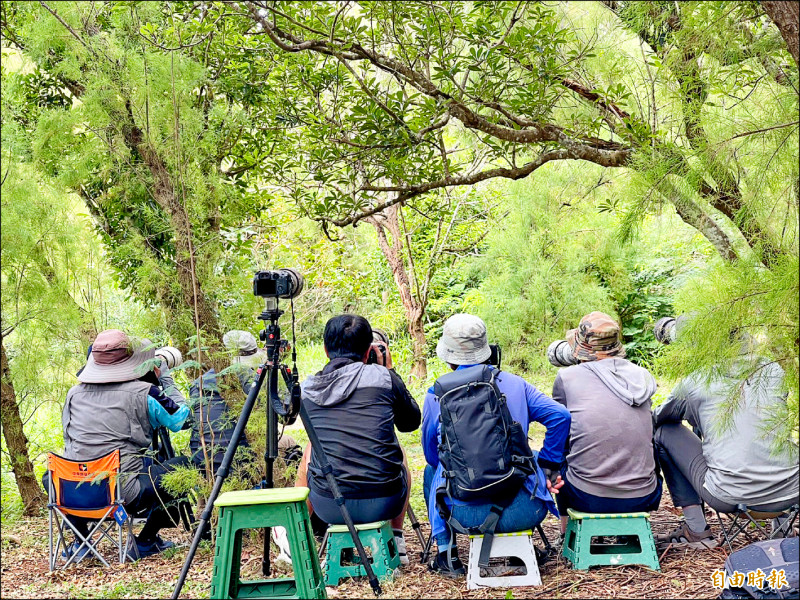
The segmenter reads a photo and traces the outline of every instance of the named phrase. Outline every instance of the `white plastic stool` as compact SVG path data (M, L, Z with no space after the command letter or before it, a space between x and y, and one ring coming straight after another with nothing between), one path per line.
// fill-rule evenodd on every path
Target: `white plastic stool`
M479 558L483 541L483 536L471 535L467 580L467 588L471 590L483 587L502 587L535 586L542 585L533 543L532 530L522 532L495 534L490 553L490 558L515 557L521 560L525 564L526 574L522 575L497 576L481 577L479 564Z

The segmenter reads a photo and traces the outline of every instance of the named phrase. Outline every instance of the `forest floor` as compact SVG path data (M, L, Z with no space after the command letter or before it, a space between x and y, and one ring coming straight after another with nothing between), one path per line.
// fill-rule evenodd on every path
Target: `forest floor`
M604 567L582 572L571 570L563 557L554 558L540 566L542 586L467 591L465 579L453 581L429 572L419 561L421 547L407 519L405 533L411 565L404 567L396 581L384 584L385 597L407 598L710 598L719 596L711 581L712 572L722 567L727 554L723 547L704 551L670 548L660 554L661 573L642 567ZM191 542L190 534L178 529L164 530L164 538L176 542L176 548L134 564L114 565L111 544L104 543L111 568L104 568L98 561L86 562L52 573L48 572L48 518L44 516L19 520L3 526L2 535L2 566L0 570L0 598L164 598L170 596ZM425 464L419 441L419 432L399 436L407 452L412 475L412 505L427 538L429 529L422 491L422 475ZM214 549L209 542L199 548L181 597L187 598L208 598ZM242 561L242 579L259 578L262 545L255 532L245 540ZM650 519L655 534L675 528L679 517L665 488L660 508ZM367 581L351 581L327 590L329 598L371 598L372 593ZM557 520L550 515L543 524L547 536L554 545L559 537ZM460 554L465 563L468 556L468 539L459 535ZM541 446L541 432L532 430L535 446ZM302 444L304 431L293 428L292 432ZM713 529L720 535L715 517L708 516ZM538 535L534 539L541 545Z
M661 573L642 567L604 567L582 572L571 570L563 558L553 559L540 566L542 586L467 591L465 579L452 581L429 572L418 560L421 548L407 520L405 533L411 565L404 567L396 580L383 585L385 598L714 598L720 594L711 584L712 573L723 565L727 553L722 547L704 551L669 548L660 555ZM175 550L131 564L119 565L112 562L113 551L106 545L106 557L113 565L106 569L98 562L83 563L52 573L48 571L47 557L48 537L46 516L20 521L3 530L2 566L0 572L0 598L165 598L170 596L191 540L186 532L173 530L164 533L179 545ZM182 594L181 598L208 598L213 554L209 543L199 549ZM329 598L369 598L373 595L366 581L351 581L327 590ZM653 532L660 533L674 526L678 518L666 492L661 508L652 515ZM254 536L244 547L242 574L256 578L260 565L260 545ZM543 524L551 543L558 539L556 520L551 517ZM469 542L459 535L461 556L466 560ZM425 522L422 529L427 536L428 527Z

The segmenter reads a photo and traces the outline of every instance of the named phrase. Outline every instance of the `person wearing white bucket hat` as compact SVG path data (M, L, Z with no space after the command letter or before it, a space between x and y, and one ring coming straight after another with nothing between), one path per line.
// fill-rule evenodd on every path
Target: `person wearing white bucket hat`
M481 364L490 358L491 351L488 341L486 324L478 317L464 313L451 316L445 323L442 335L437 345L436 351L438 358L451 365L470 365Z
M520 531L533 528L541 522L549 511L559 516L550 493L557 493L563 484L558 474L570 425L570 416L567 410L521 378L490 366L478 369L479 365L488 365L492 353L488 340L486 324L477 315L455 314L446 321L436 349L437 356L448 364L454 372L463 370L465 378L473 368L482 372L487 368L491 370L496 388L505 398L510 418L519 425L523 434L527 435L529 424L535 420L546 427L544 443L536 458L539 468L525 479L515 496L501 511L494 530L498 533ZM437 542L438 554L428 566L430 570L452 578L463 575L465 570L458 556L454 530L450 524L453 520L465 528L477 528L489 522L490 516L504 500L495 496L467 502L448 497L443 499L452 518L446 523L437 501L437 491L446 487L439 447L442 442L441 431L446 421L435 388L444 377L428 390L423 407L422 444L427 463L424 474L424 493L433 535ZM477 432L475 438L456 442L468 445L490 444L489 440L479 438ZM469 464L467 469L480 466Z
M152 441L153 430L164 426L173 431L179 431L189 415L188 408L175 402L158 387L159 361L149 340L133 338L121 330L113 329L101 332L94 341L85 366L77 376L80 383L69 390L62 414L64 457L73 460L91 460L116 450L120 450L120 470L123 483L122 496L128 514L148 514L144 528L135 540L138 559L157 553L175 545L161 539L158 533L161 528L175 526L180 520L176 499L162 485L162 476L177 467L190 465L187 457L178 457L159 463L144 455ZM86 520L72 519L80 531L86 531ZM73 552L76 545L68 547L67 553ZM47 474L42 482L48 487Z

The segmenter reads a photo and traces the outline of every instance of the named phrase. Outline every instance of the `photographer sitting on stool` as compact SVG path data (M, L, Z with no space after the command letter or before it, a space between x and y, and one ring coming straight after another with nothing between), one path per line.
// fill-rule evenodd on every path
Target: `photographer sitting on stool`
M395 431L409 432L419 428L421 417L420 409L400 378L392 368L391 356L385 343L373 343L373 332L366 318L356 315L346 314L330 318L324 330L324 347L330 362L318 373L307 378L302 385L302 400L330 463L354 523L365 523L390 519L402 563L408 565L402 528L411 487L410 474ZM307 445L298 473L296 486L310 487L309 509L328 524L343 524L340 508L335 502L313 449ZM371 357L377 364L369 364Z

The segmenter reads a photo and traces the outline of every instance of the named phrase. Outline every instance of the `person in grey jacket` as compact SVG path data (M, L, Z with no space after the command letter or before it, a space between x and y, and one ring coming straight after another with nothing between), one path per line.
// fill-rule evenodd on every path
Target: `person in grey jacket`
M305 380L302 385L302 401L333 469L333 473L355 523L391 520L402 561L405 547L402 531L403 522L411 487L410 474L395 431L410 432L418 428L421 420L420 409L400 378L392 369L391 356L386 346L376 353L379 364L366 364L373 345L373 332L367 320L359 315L344 314L331 318L326 325L324 333L325 352L330 360L321 371ZM309 508L327 524L343 524L340 510L333 498L317 454L308 446L298 472L297 485L309 487Z
M712 548L718 545L706 521L701 505L701 500L719 512L733 513L739 503L762 512L781 512L798 502L800 466L790 454L773 454L775 434L769 427L769 418L773 409L787 400L782 388L784 372L776 363L751 355L745 341L741 356L729 370L717 369L710 380L698 373L692 374L677 385L665 403L655 410L655 441L662 470L675 506L682 509L685 520L676 530L656 537L656 543L699 548ZM730 424L723 425L723 418L730 415L732 398L737 399ZM682 420L687 421L699 435L683 425ZM744 380L739 374L748 371L752 373Z
M619 338L620 327L612 317L600 312L592 312L581 319L579 327L567 335L579 364L559 370L553 388L553 399L566 407L572 415L566 465L562 472L564 484L556 498L562 518L562 533L566 526L567 508L594 513L613 513L657 510L661 496L661 480L657 477L653 443L653 427L650 406L656 387L655 379L647 370L628 361Z
M135 540L137 552L130 552L133 558L143 558L175 546L158 535L161 528L174 526L179 522L178 499L170 494L162 483L163 476L178 467L189 466L187 457L176 457L160 463L147 455L154 429L162 427L179 432L190 413L184 404L178 405L158 387L160 369L153 366L157 361L149 340L135 340L120 330L112 329L99 333L93 344L85 366L78 375L79 384L69 389L62 414L64 457L71 460L92 460L116 450L120 451L120 473L124 505L130 515L147 514L147 522ZM72 522L83 535L89 533L85 519L72 517ZM77 540L64 553L69 555L81 545ZM50 487L49 473L42 478L46 490ZM87 550L85 546L79 552L84 555Z

